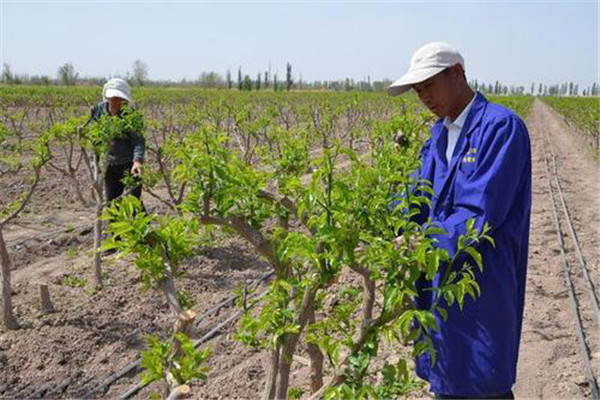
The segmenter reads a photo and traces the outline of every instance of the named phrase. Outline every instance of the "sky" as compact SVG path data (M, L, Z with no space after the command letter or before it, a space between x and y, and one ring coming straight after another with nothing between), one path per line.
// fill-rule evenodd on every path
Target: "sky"
M446 41L459 50L465 58L467 79L492 83L497 80L507 85L522 85L529 89L532 82L550 84L572 81L585 88L599 79L599 1L518 1L492 2L488 1L354 2L213 2L179 1L0 1L0 58L18 74L56 76L58 67L67 62L72 63L80 75L104 77L122 75L131 70L134 60L141 59L148 65L150 79L166 80L195 79L204 71L215 71L224 75L228 69L236 79L238 67L252 77L269 69L283 79L287 62L291 63L296 80L336 80L348 77L357 80L397 79L407 70L412 52L429 41Z

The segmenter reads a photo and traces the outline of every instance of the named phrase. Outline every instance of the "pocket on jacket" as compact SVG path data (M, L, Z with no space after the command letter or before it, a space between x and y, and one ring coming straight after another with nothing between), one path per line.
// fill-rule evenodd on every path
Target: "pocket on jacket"
M459 172L466 176L470 176L474 171L477 165L477 160L475 156L470 155L466 155L461 158L461 160L459 166L458 165Z

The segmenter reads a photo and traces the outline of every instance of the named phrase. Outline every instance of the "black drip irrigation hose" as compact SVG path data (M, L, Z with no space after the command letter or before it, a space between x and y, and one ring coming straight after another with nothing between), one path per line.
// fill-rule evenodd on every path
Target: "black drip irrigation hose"
M559 198L561 202L562 207L573 242L580 268L584 276L591 302L594 309L596 323L600 328L600 307L595 288L588 271L587 264L582 254L576 233L572 223L572 219L566 203L560 182L557 167L556 156L551 142L547 139L551 155L555 182L558 189Z
M137 360L123 368L114 374L110 376L103 381L97 386L88 392L82 397L86 398L91 398L94 394L99 392L104 393L110 386L123 377L138 367L141 361L142 360L138 359Z
M32 393L25 398L30 399L34 399L41 398L45 393L53 388L56 384L55 382L48 382L40 387Z
M59 394L63 392L68 386L71 383L72 379L70 378L66 378L53 388L49 390L45 393L45 397L47 397L54 394Z
M14 396L14 398L18 399L21 398L27 398L27 395L35 390L36 389L32 389L30 384L28 383L26 383L20 387Z
M230 315L227 319L218 324L203 336L199 339L193 341L194 348L197 348L201 345L207 342L216 336L221 329L240 316L241 316L244 310L238 310ZM128 399L138 393L141 389L151 383L149 382L141 382L136 385L130 388L129 390L119 397L119 400L124 400ZM255 300L259 300L267 294L268 290L266 290L259 295Z
M205 319L218 311L222 308L234 302L237 297L235 294L228 297L224 300L211 308L201 315L196 317L195 326L198 327ZM250 286L256 287L257 286L264 281L268 279L274 275L274 272L269 272L257 280L252 282Z
M553 207L553 215L561 257L561 261L566 287L567 285L571 308L575 319L580 347L580 351L585 370L590 386L592 393L593 400L600 400L600 392L597 381L594 374L590 359L589 349L586 342L586 337L583 330L583 326L578 304L575 293L575 289L570 275L568 263L566 259L564 241L557 210L557 206L552 187L550 177L550 173L545 145L544 137L542 137L542 144L545 166L548 188L551 196ZM544 134L538 126L538 130Z
M95 394L104 392L117 381L126 375L137 369L140 363L141 359L139 358L133 362L107 378L98 385L85 393L84 398L91 398ZM231 295L196 318L194 325L197 327L207 318L235 301L238 295ZM218 327L212 329L198 341L206 342L207 341L216 335L216 334L226 323L222 323L216 326ZM250 283L249 288L256 287L261 283L273 276L275 272L269 272L258 279ZM194 341L195 347L199 346L201 343L197 344ZM143 386L134 391L134 393L140 390ZM227 323L236 318L226 320ZM239 316L239 311L235 317ZM262 297L264 293L258 297Z

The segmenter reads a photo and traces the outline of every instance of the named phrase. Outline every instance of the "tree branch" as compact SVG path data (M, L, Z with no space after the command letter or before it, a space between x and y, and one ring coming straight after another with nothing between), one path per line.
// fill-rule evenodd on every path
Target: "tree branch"
M272 242L266 238L264 236L260 231L250 226L245 220L240 217L227 217L229 218L214 217L207 215L200 215L200 222L204 224L213 225L226 226L234 230L253 245L262 256L266 258L277 273L281 272L282 268L274 250Z

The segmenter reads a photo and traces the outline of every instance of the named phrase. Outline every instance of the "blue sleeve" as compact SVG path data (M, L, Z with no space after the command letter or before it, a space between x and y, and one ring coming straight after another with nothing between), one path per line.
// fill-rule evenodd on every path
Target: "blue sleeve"
M477 161L473 172L468 176L455 178L462 180L455 187L454 207L449 215L445 219L434 222L447 232L443 235L434 235L438 242L437 246L447 249L451 258L456 253L459 236L466 232L465 223L471 218L476 218L475 226L481 229L486 221L491 226L490 234L504 222L517 196L527 173L530 160L530 148L528 132L523 122L516 115L509 115L493 121L487 128L477 150Z
M97 121L98 121L103 113L103 111L100 103L97 105L91 108L90 119L90 120Z

